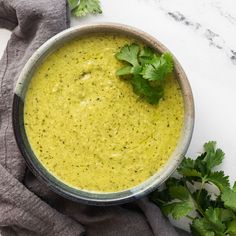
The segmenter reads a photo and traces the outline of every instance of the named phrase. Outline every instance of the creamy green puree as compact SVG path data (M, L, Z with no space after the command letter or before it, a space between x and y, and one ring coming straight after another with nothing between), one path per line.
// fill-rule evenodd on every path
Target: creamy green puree
M114 56L124 44L135 42L132 38L107 34L108 35L93 35L72 41L64 45L44 61L35 73L28 89L25 100L24 117L25 126L28 139L35 154L45 168L53 175L68 185L80 189L102 192L108 192L119 191L131 188L141 183L151 176L164 165L176 147L182 129L184 112L182 95L178 83L174 77L167 78L165 89L165 98L157 105L152 105L143 100L133 92L131 84L115 75L116 70L123 65Z

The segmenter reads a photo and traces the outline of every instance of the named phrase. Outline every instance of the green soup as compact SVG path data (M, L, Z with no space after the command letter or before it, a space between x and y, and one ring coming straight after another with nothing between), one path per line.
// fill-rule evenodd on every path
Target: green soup
M177 81L173 75L168 78L165 87L165 98L157 105L151 105L141 99L133 92L131 84L115 75L116 70L121 67L121 63L114 56L124 44L135 42L131 37L108 35L93 35L69 42L64 45L44 61L35 73L28 89L25 100L24 117L26 132L29 142L35 154L44 167L53 175L66 184L75 188L91 191L104 192L120 191L131 188L143 182L151 176L165 164L175 149L182 129L184 112L182 95Z

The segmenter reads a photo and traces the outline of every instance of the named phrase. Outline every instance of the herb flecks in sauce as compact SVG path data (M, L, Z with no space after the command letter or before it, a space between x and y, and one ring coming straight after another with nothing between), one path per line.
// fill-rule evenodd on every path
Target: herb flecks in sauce
M165 99L154 105L141 101L139 97L133 93L131 84L115 75L116 71L123 65L113 56L126 44L131 44L135 40L121 36L109 35L94 35L69 42L63 46L45 60L35 73L28 90L25 101L24 119L27 136L33 150L40 161L51 173L65 183L76 188L89 190L106 192L119 191L133 187L143 182L164 165L177 145L183 123L183 99L176 79L172 75L165 83Z

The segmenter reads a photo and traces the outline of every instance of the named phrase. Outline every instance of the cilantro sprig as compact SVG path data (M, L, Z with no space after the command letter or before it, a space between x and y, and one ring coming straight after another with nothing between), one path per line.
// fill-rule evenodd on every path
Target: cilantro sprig
M215 171L214 168L221 164L224 158L224 152L220 149L216 149L216 142L209 142L204 145L204 152L195 159L185 158L177 170L179 177L177 178L173 177L167 180L162 191L157 190L150 195L151 200L159 206L160 206L165 215L170 215L177 220L183 217L188 217L191 221L190 227L193 235L200 236L222 236L227 235L231 236L236 235L236 182L231 189L229 182L229 177L225 175L223 171ZM207 187L209 185L215 186L216 190L214 193L209 191Z
M166 76L173 71L173 60L171 54L167 52L161 55L154 52L151 48L147 47L142 47L137 44L133 43L133 44L122 47L120 51L115 55L117 59L127 64L121 68L117 70L116 75L123 77L129 78L131 83L133 87L133 91L139 96L145 99L148 103L153 104L157 104L164 95L164 84Z
M88 14L101 14L102 12L101 6L100 5L100 1L98 0L68 0L68 3L71 11L73 15L79 17L84 16Z

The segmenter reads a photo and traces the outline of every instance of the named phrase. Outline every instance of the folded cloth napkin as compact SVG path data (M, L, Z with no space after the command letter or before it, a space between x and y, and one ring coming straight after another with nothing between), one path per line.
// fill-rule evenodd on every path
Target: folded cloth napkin
M25 236L37 235L52 236L78 236L82 235L95 236L150 236L154 235L165 236L173 236L178 235L177 231L171 225L161 213L157 206L145 199L134 203L121 206L105 207L94 207L72 202L61 197L52 192L42 183L37 180L26 167L23 159L18 149L14 138L11 120L11 110L13 95L13 90L21 69L32 54L38 47L48 39L57 33L67 28L69 24L66 0L0 0L0 27L11 30L12 34L0 63L0 228L2 236L12 236L16 235Z

